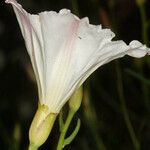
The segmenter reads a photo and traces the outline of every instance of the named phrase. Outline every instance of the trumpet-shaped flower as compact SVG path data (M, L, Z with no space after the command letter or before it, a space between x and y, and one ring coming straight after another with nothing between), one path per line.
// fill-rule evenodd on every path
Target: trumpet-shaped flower
M39 100L41 105L43 104L48 106L50 113L59 113L60 110L70 97L76 89L80 87L83 82L99 67L115 59L128 55L135 57L142 57L146 55L148 51L148 48L137 41L133 41L128 45L122 41L112 41L112 38L116 35L109 29L104 29L99 25L93 25L89 24L88 18L79 19L79 18L70 12L70 10L64 9L60 10L59 13L53 11L49 11L42 12L37 15L33 15L28 13L23 9L21 5L14 0L6 0L6 3L11 3L13 7L20 26L23 37L25 41L26 47L31 60L37 82L39 95Z

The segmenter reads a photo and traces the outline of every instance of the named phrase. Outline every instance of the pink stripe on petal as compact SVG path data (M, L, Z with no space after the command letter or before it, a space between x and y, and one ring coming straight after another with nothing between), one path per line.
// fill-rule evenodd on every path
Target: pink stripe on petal
M78 35L79 22L80 21L76 20L72 22L70 28L68 38L66 40L65 49L65 53L69 55L69 56L67 57L72 58L71 55L73 51L74 49L75 51L75 46L77 37Z
M30 55L30 51L29 50L33 49L32 44L32 29L28 16L27 16L28 14L22 7L20 4L18 4L16 0L7 0L4 2L11 4L12 4L13 7L16 14L17 20L18 18L19 25L20 25L23 36L25 39L26 44L28 52Z
M38 68L37 61L35 55L33 39L33 34L35 34L33 30L33 28L31 24L29 19L30 15L30 14L25 11L20 4L18 4L16 0L6 0L5 2L9 4L12 4L14 10L18 21L21 29L22 34L24 38L27 50L30 56L32 64L37 80L38 87L39 89L39 93L41 93L42 89L41 88L41 82L40 78L39 71L40 68ZM38 94L40 95L42 94Z

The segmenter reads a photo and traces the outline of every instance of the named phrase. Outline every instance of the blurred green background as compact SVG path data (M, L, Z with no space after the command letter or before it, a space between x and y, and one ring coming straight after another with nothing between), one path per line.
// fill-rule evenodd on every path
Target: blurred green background
M84 96L82 105L75 117L70 128L70 133L75 125L78 118L81 118L81 128L75 140L68 146L64 149L79 150L150 150L150 57L146 57L141 59L135 59L127 56L116 61L114 61L101 67L94 73L89 78L84 85ZM37 108L38 100L37 87L31 65L15 15L11 6L5 4L3 0L0 2L0 150L26 150L28 145L28 132L32 119ZM91 24L101 24L105 27L111 28L116 34L115 39L119 39L123 40L127 43L135 39L140 41L149 46L150 43L149 38L150 32L149 28L150 20L150 0L74 0L18 0L27 11L31 13L37 13L46 10L53 10L58 11L63 8L68 8L74 13L80 16L80 18L88 16ZM53 149L55 150L59 135L59 129L58 122L57 120L49 138L46 142L40 149L43 150Z

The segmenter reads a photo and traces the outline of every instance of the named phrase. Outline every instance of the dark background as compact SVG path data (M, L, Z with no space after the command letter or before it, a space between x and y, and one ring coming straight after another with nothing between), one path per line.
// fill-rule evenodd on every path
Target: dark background
M77 150L146 150L150 149L150 59L148 56L141 59L136 59L126 56L124 58L110 63L103 66L90 76L84 85L85 93L82 106L73 120L70 130L70 133L75 126L77 119L81 118L81 128L75 140L65 149ZM4 0L1 0L0 5L0 150L22 150L27 149L28 143L28 132L32 119L37 108L38 100L37 88L34 76L30 62L18 24L15 15L11 6L4 3ZM150 44L149 39L145 40L143 33L143 24L141 15L144 11L146 15L145 21L149 26L150 20L150 0L145 0L145 4L138 6L135 0L80 0L76 1L70 0L17 0L29 13L37 13L46 10L53 10L58 11L63 8L67 8L82 18L82 17L88 16L91 24L101 24L105 27L111 28L116 34L116 39L120 39L128 43L132 40L136 39L148 45ZM56 121L54 128L49 138L41 148L46 150L51 149L55 149L59 135L59 130L58 121ZM148 27L146 30L146 37L150 36ZM136 139L141 147L142 148L137 149L135 145L139 145L136 142ZM128 124L132 125L130 128ZM130 130L134 131L132 134Z

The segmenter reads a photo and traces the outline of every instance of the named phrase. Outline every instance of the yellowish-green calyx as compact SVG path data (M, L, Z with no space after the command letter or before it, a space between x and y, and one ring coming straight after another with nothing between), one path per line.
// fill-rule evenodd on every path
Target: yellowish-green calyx
M29 139L30 143L29 150L36 149L38 149L47 139L50 133L54 123L57 116L57 114L51 113L49 113L49 109L48 106L44 105L39 105L39 106L35 115L33 119L32 123L30 127L29 134Z
M79 108L81 104L83 95L83 87L82 86L78 89L77 89L71 97L69 101L69 105L70 109L76 112Z

